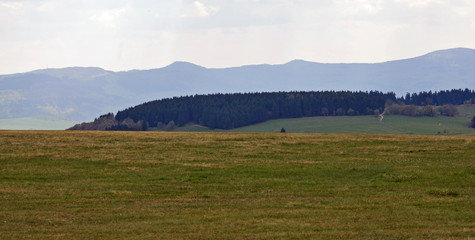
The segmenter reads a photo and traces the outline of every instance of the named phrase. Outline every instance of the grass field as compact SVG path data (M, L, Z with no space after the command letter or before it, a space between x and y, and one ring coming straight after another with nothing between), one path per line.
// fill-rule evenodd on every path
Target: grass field
M468 115L469 117L473 117L475 114L475 104L463 104L465 105L461 105L457 106L457 108L459 112L459 114L464 115Z
M252 133L204 133L132 132L0 131L0 239L471 239L475 238L474 192L475 182L475 138L458 136L308 134Z
M262 123L235 129L231 131L244 132L279 132L283 127L287 132L300 133L354 133L377 134L421 134L434 135L438 134L453 135L470 135L475 136L475 130L467 126L471 119L464 117L447 117L443 116L433 117L410 117L404 116L390 115L384 117L383 123L373 116L359 116L317 117L301 118L273 120Z

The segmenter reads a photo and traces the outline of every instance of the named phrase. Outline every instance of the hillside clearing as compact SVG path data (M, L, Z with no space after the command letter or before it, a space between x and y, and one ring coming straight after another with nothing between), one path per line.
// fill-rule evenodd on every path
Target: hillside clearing
M456 135L475 136L475 129L468 128L468 124L475 113L475 105L460 105L458 108L460 114L454 117L439 116L433 117L413 117L397 115L385 115L384 119L381 123L377 117L368 115L362 116L338 116L316 117L294 118L271 120L265 122L230 130L210 129L206 127L193 124L188 124L182 127L177 127L172 131L197 132L261 132L274 133L279 132L283 127L287 132L296 133L332 133L367 134L404 134L427 135Z
M327 117L319 117L301 118L273 120L262 123L236 129L231 131L244 132L279 132L282 127L288 132L301 133L353 133L376 134L414 134L435 135L439 134L446 135L470 135L475 136L475 129L468 128L467 124L471 121L466 117L447 117L443 116L433 117L412 117L392 115L384 116L384 120L381 122L375 116L349 116Z

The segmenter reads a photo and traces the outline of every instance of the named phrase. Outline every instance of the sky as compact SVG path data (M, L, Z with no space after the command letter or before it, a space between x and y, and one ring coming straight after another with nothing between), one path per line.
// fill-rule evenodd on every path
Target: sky
M115 71L160 68L177 61L185 61L211 68L220 68L256 64L282 64L295 59L327 63L373 63L419 56L435 50L459 47L475 48L475 0L225 0L26 0L0 0L0 74L24 72L37 69L79 66L93 66Z

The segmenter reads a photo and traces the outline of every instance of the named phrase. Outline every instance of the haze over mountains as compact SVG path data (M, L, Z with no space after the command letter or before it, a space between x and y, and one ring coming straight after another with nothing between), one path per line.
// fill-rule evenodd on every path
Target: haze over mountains
M93 67L74 67L59 69L46 69L7 75L0 75L0 119L30 117L39 115L78 121L89 121L102 114L109 112L115 112L145 102L163 98L196 94L277 91L345 90L362 91L376 90L386 92L393 91L399 96L409 92L445 90L457 88L475 88L475 49L456 48L437 51L415 58L370 64L362 63L351 63L327 64L296 60L280 65L253 65L219 69L207 68L185 62L176 62L166 67L148 70L134 70L123 72L115 72Z

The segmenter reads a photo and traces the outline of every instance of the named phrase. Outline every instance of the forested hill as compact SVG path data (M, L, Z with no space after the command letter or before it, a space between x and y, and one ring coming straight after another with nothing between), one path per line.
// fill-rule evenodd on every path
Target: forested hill
M210 128L229 129L245 126L273 119L318 116L356 115L370 115L384 112L385 105L388 101L420 105L461 104L465 101L475 99L475 91L466 89L435 92L425 92L409 94L404 97L397 98L393 92L385 93L377 91L364 92L338 91L296 92L244 93L199 95L169 98L149 102L120 111L116 115L110 114L102 116L93 123L77 125L71 129L78 130L145 130L149 128L166 125L182 126L188 123L199 124Z
M395 99L395 94L391 93L371 92L367 93L363 92L277 92L273 93L220 94L206 95L199 95L166 99L149 102L117 113L115 118L120 122L128 118L137 121L142 120L152 126L162 123L166 124L172 121L179 126L192 122L211 128L230 129L266 121L271 119L286 118L294 118L308 116L359 114L373 114L374 110L383 110L386 99Z

